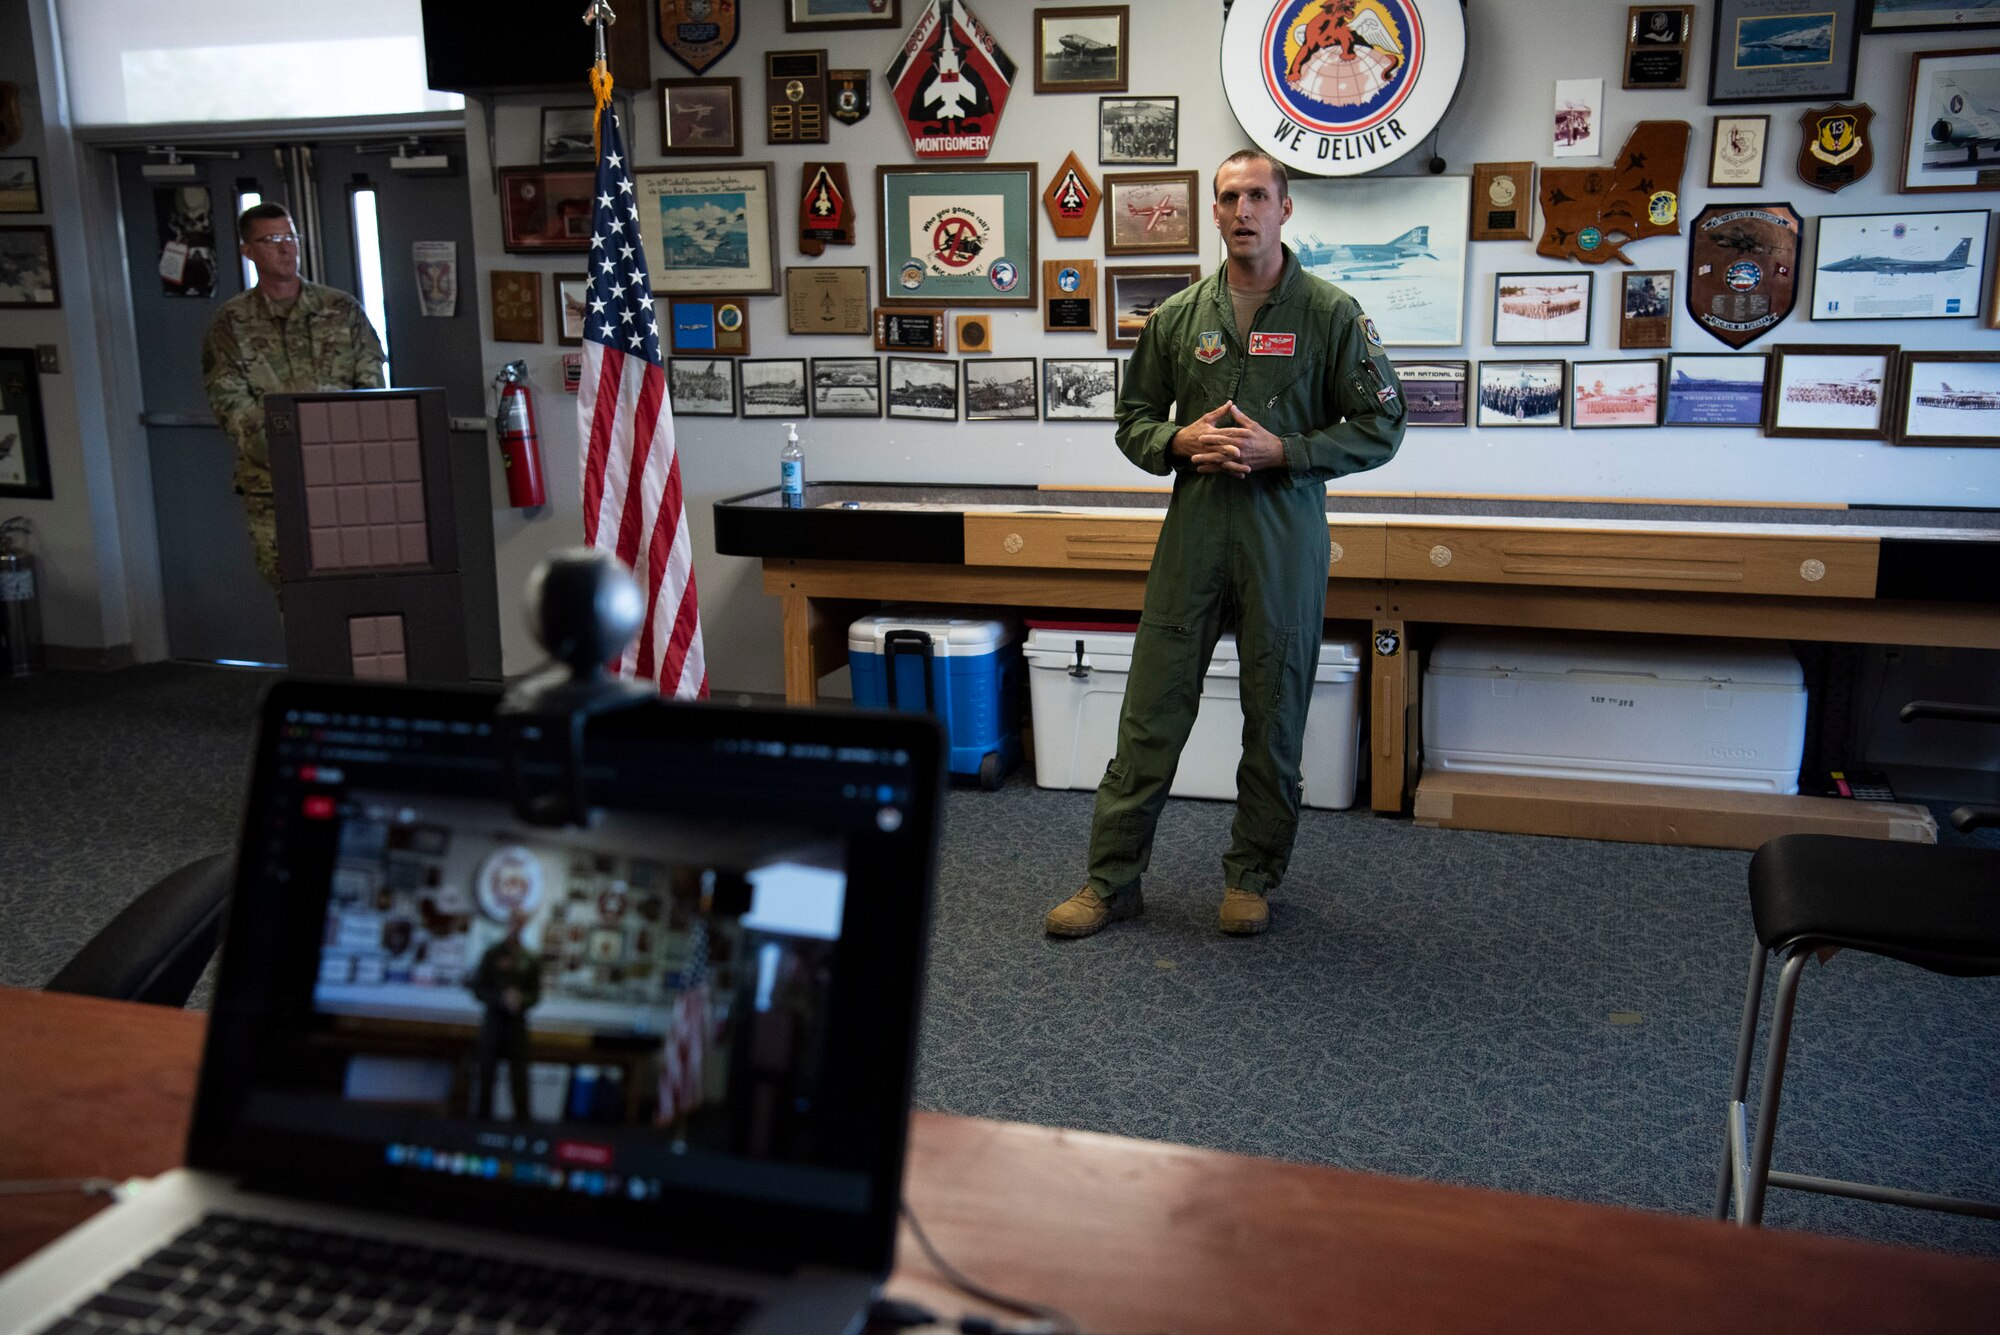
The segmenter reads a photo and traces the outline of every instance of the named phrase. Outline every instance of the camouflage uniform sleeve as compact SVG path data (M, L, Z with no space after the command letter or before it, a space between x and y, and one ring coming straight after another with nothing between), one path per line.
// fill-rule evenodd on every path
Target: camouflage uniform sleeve
M260 397L253 388L245 368L245 360L233 320L225 310L212 324L205 338L202 351L202 371L205 390L213 413L226 433L242 449L247 440L261 434L263 422Z
M364 309L358 301L350 301L348 309L351 326L352 365L348 379L353 388L367 389L386 387L382 369L385 357L378 335Z
M1292 485L1328 480L1378 467L1395 455L1405 435L1406 411L1399 378L1369 319L1357 305L1350 303L1334 313L1329 387L1332 393L1334 425L1284 438L1286 462Z

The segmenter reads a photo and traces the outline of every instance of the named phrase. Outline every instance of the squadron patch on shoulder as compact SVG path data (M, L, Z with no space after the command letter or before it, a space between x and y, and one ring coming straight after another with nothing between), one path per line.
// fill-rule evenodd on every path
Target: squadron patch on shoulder
M1371 318L1364 314L1359 317L1359 323L1366 340L1370 344L1376 347L1384 346L1376 326Z
M1203 363L1211 363L1222 357L1226 350L1223 344L1221 331L1202 331L1198 336L1195 357Z

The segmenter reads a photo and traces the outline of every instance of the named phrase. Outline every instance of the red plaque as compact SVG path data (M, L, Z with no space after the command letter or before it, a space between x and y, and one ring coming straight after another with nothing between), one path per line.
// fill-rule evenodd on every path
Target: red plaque
M917 0L916 17L886 75L893 103L905 123L917 159L986 158L1016 72L1014 63L962 0Z
M830 244L854 245L855 211L843 163L807 162L802 170L804 183L799 210L799 245L802 253L817 256Z

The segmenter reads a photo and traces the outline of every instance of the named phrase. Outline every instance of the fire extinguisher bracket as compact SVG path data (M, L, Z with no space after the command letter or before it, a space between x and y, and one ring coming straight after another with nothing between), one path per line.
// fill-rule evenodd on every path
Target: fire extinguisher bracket
M498 397L495 421L497 442L505 474L510 505L516 508L532 508L547 504L532 395L527 381L527 362L518 360L503 365L494 382Z

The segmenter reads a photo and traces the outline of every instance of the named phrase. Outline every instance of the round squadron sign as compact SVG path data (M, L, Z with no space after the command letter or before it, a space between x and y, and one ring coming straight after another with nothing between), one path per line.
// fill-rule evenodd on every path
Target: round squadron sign
M1237 0L1224 22L1221 52L1223 85L1235 116L1254 144L1296 172L1322 176L1358 175L1384 167L1418 146L1441 120L1457 89L1465 54L1464 18L1458 0Z

